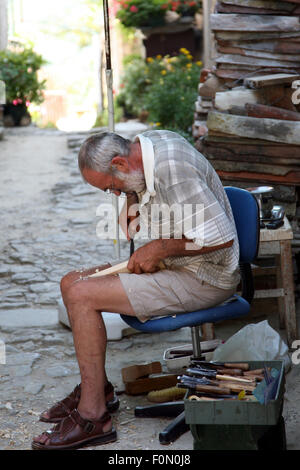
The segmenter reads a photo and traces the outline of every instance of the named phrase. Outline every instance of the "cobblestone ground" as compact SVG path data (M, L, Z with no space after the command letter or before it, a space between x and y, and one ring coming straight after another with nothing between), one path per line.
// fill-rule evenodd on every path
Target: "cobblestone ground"
M0 195L1 204L0 211L2 229L0 233L0 290L1 294L0 317L0 339L6 343L6 365L0 365L0 449L29 449L32 437L49 428L47 424L38 422L40 412L70 392L80 379L70 330L57 322L57 302L60 297L59 280L66 272L85 266L93 266L112 259L114 255L112 241L99 240L96 236L96 209L99 203L105 201L107 196L82 182L77 167L77 154L67 146L68 136L57 131L44 131L33 128L23 129L9 129L0 145L0 172L1 176ZM121 376L121 368L136 363L157 360L163 363L163 351L171 346L190 342L189 331L185 329L178 332L153 335L140 334L128 336L119 341L112 341L108 343L107 364L110 379L120 393L120 410L112 417L118 430L118 442L100 447L96 449L193 449L193 440L189 431L167 448L159 444L158 433L170 422L166 419L134 418L134 407L139 404L148 404L145 396L132 397L122 393L124 387ZM299 372L296 367L288 380L290 392L287 401L286 412L288 436L291 448L299 448L299 411L296 405L300 387ZM128 242L121 242L121 255L125 260L129 255ZM225 328L221 337L225 339L233 332ZM235 323L235 331L240 327Z
M83 183L77 168L77 154L67 147L67 135L54 131L45 131L33 128L7 129L5 139L0 142L0 169L1 177L0 194L1 202L0 213L2 229L0 233L0 288L1 294L0 317L1 322L0 339L6 343L6 365L0 365L0 449L29 449L32 437L49 428L47 424L38 422L40 412L70 392L80 379L70 330L56 321L57 311L57 301L60 297L59 281L63 275L71 270L86 266L93 266L114 258L114 249L111 241L99 240L96 236L96 208L100 202L110 201L110 197ZM122 367L145 361L162 360L164 349L179 342L191 342L187 331L171 335L132 335L120 341L109 342L107 358L109 377L120 393L124 388L120 371ZM153 419L135 419L134 406L139 403L147 403L145 396L132 397L121 393L120 398L121 404L119 412L114 415L114 422L118 429L118 442L97 448L118 449L166 448L158 444L158 433L169 420ZM192 448L192 438L188 433L171 446L179 449ZM129 256L128 242L121 242L121 257L125 258Z

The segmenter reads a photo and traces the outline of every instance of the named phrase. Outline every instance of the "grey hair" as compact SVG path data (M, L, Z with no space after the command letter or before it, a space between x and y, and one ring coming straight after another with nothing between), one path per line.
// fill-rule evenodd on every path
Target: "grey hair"
M110 132L103 132L101 133L93 134L85 140L81 146L78 157L78 163L81 173L85 168L104 173L114 173L114 171L111 167L111 160L117 155L128 156L130 153L130 149L131 141L120 136L120 135Z

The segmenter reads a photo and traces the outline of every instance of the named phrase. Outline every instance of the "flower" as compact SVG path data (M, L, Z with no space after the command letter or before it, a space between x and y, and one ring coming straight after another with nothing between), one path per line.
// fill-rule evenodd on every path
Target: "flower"
M198 61L197 60L196 65L201 66L203 65L202 61Z
M18 98L16 100L15 98L12 102L13 105L16 106L19 104L22 104L23 103L22 99Z
M191 54L189 53L191 52L186 49L187 48L180 48L180 50L179 51L184 54L187 55Z
M192 58L194 57L190 54L189 53L186 57L190 60L194 59Z
M155 57L160 60L161 58L162 60L162 54L161 56L160 54Z
M147 60L148 63L151 63L155 60L151 57L148 57Z
M167 73L165 69L164 68L161 72L162 75L166 75L166 73Z
M186 66L186 68L190 69L192 66L191 62L190 64L189 62Z
M130 11L134 13L138 12L138 8L134 5L133 4L130 8Z

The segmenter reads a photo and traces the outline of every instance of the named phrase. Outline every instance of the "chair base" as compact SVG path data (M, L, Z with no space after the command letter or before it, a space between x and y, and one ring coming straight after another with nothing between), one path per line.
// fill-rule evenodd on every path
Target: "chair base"
M184 401L179 401L175 402L171 402L153 405L142 407L135 407L135 416L138 417L176 417L159 435L159 440L162 445L167 445L173 442L190 429L189 426L185 422Z

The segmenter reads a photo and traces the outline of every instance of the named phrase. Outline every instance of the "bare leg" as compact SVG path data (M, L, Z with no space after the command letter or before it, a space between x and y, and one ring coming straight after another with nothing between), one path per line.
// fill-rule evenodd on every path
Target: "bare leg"
M66 308L70 323L71 325L71 321L66 302L66 296L68 291L70 287L74 282L86 277L87 276L93 274L97 271L100 271L104 269L108 268L112 265L108 263L107 264L93 267L91 268L79 270L72 271L65 275L61 280L60 285L62 297L64 303ZM108 380L105 369L104 368L105 384L109 381ZM105 330L105 326L103 322L103 327ZM108 400L113 397L107 397Z
M71 324L74 339L74 343L81 376L81 397L78 409L82 417L90 419L97 419L102 416L106 409L106 402L104 394L104 387L106 382L105 365L105 358L107 338L105 326L100 312L104 310L118 313L122 313L130 315L135 315L118 276L104 276L106 277L95 279L91 279L73 282L65 295L65 300ZM111 423L107 423L108 430Z

